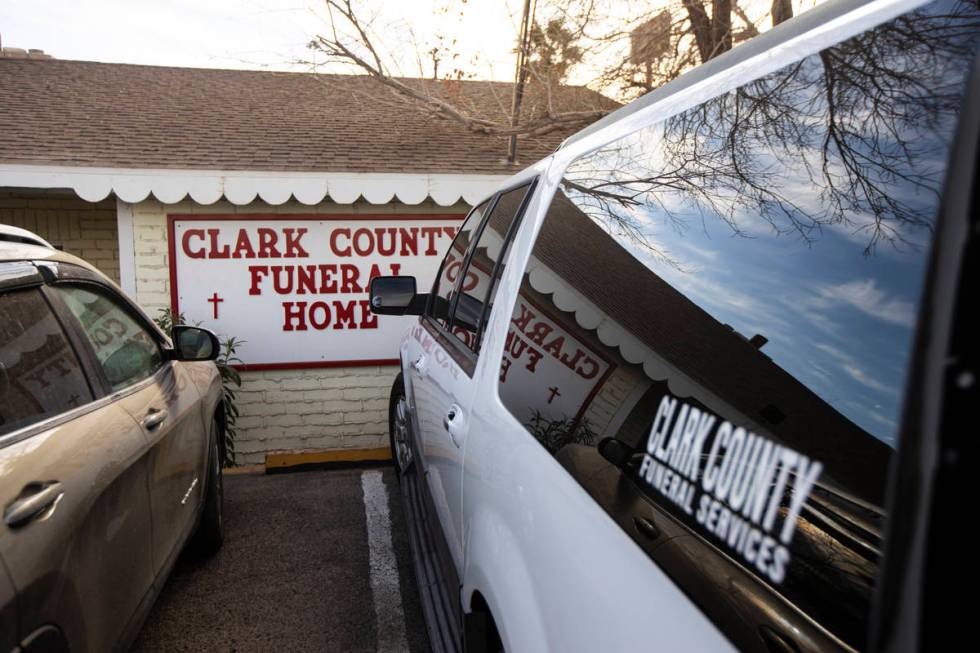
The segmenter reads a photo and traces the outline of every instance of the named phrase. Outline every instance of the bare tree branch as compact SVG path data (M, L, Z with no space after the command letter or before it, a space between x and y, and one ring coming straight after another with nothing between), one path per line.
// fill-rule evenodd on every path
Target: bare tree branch
M429 113L452 121L471 131L496 136L511 136L538 137L560 130L568 130L587 125L609 113L615 107L609 106L583 110L555 111L553 102L548 102L548 109L513 126L508 120L494 120L480 116L456 103L445 100L437 93L430 92L422 85L408 82L389 73L366 27L354 10L350 0L324 0L332 20L330 36L318 35L308 46L331 59L352 64L393 93L417 104L419 108ZM353 29L355 35L354 44L348 43L337 30L334 11Z

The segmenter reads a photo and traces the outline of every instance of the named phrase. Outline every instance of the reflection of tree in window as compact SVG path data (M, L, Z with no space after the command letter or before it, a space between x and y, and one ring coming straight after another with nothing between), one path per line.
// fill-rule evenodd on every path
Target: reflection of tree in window
M871 254L882 241L898 249L922 244L916 233L933 228L933 214L921 208L939 195L948 139L967 69L971 62L980 15L976 0L937 2L695 107L572 166L563 187L606 230L639 243L663 260L677 263L649 234L649 220L655 216L684 229L692 219L724 221L735 235L751 235L758 221L776 233L791 233L811 243L819 238L824 227L837 224L861 236L865 254Z

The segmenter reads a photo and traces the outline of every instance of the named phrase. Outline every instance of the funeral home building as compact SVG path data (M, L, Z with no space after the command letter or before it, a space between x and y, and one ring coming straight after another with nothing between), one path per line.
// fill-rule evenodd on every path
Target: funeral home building
M7 53L0 57L0 223L26 228L98 267L155 318L167 309L241 343L237 351L242 378L236 450L239 463L265 462L269 453L382 450L387 446L387 408L402 320L379 320L367 309L367 286L373 275L408 274L431 280L465 213L510 175L554 150L570 132L559 130L537 139L521 139L519 163L506 162L507 142L427 113L384 90L373 79L357 76L177 68L81 62ZM503 115L510 103L512 85L498 82L409 80L486 116ZM561 88L561 103L595 106L598 96L583 88Z

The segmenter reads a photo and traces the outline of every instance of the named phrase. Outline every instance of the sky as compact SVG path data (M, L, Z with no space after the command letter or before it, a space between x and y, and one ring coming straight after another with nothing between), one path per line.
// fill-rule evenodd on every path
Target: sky
M310 65L296 62L310 57L306 42L327 29L322 2L299 0L0 0L0 31L4 47L39 48L57 58L109 62L215 68L232 68L309 71ZM468 64L476 56L474 68L481 78L512 79L514 71L513 44L520 3L513 0L471 0L463 4L463 14L446 11L448 0L399 0L395 2L368 1L359 3L374 17L376 31L389 35L385 41L406 75L419 75L415 43L424 43L428 50L439 32L458 37L458 48ZM425 75L431 75L431 62L426 62Z
M761 352L862 429L889 445L895 446L932 229L911 226L909 215L931 225L937 213L942 181L957 119L956 90L937 112L929 100L932 89L962 89L973 56L958 56L962 44L946 34L970 34L961 28L973 15L964 12L961 22L927 22L924 11L913 22L933 39L908 39L900 49L878 31L850 39L847 47L894 74L877 73L879 93L859 94L852 90L835 95L834 114L851 152L861 161L859 176L845 171L837 147L824 148L827 116L823 60L816 55L755 81L735 106L734 94L723 95L687 113L690 122L675 121L669 136L663 124L649 125L573 162L565 174L580 185L627 196L639 192L637 203L628 208L578 192L571 198L648 268L720 322L749 338L759 333L768 339ZM883 241L867 253L874 217L867 195L855 195L837 211L826 179L849 195L848 179L876 189L896 204L875 200L881 220L908 241L899 247ZM727 165L727 137L734 115L768 117L741 119L740 138L745 147L737 168ZM757 202L749 182L790 199L784 214L769 197ZM820 222L805 241L792 227L789 217L804 225ZM681 128L687 147L672 145ZM677 169L691 186L670 178ZM856 76L864 67L860 62L852 67ZM771 121L772 115L784 115L778 124Z
M38 48L59 59L190 67L252 69L307 72L314 70L307 44L319 34L328 34L329 26L324 0L0 0L0 33L4 47ZM512 81L516 63L514 50L524 0L354 0L356 14L369 24L373 42L382 46L390 72L405 77L432 77L434 65L426 53L438 44L457 55L455 61L444 56L439 68L440 78L460 68L470 78ZM565 0L561 3L537 2L537 22L546 23L559 5L575 17L589 6L591 19L583 45L589 53L586 61L573 69L567 81L617 95L618 91L597 81L601 72L620 63L629 53L629 30L668 4L680 12L678 0L623 0L592 4L591 0ZM746 0L742 3L760 31L768 28L771 0ZM345 64L316 67L319 72L356 73L363 72ZM823 0L794 0L797 14Z

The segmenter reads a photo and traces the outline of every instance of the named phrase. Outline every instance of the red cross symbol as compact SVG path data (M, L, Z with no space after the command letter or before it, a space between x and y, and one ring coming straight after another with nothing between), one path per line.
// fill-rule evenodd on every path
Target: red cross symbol
M556 397L561 395L557 387L550 387L549 390L551 394L547 402L550 405Z
M213 315L214 319L218 319L218 303L225 301L221 297L220 299L216 291L212 296L212 297L205 300L213 304Z

